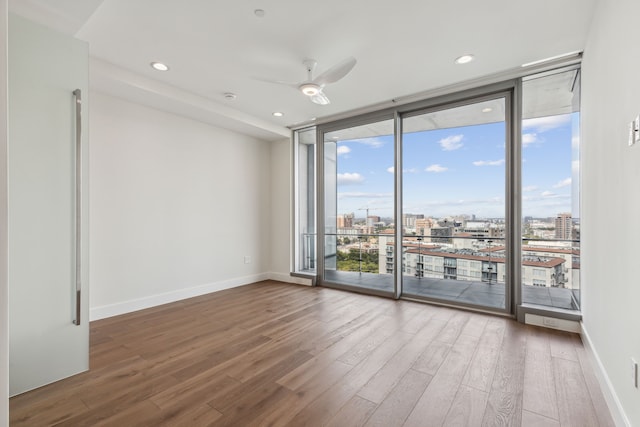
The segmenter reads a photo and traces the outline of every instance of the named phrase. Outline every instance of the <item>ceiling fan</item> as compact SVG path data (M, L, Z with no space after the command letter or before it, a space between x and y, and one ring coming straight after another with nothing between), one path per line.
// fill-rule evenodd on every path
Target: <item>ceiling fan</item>
M323 88L327 85L336 82L346 76L352 70L356 63L356 59L351 57L329 69L313 79L313 72L318 62L313 59L306 59L302 62L307 71L307 80L300 83L294 83L276 82L289 85L297 89L310 98L311 102L321 105L326 105L331 102L323 92Z

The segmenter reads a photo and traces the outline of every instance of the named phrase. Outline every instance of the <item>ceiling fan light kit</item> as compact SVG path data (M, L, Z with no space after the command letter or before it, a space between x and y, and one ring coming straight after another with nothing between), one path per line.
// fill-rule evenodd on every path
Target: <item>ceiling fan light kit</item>
M317 95L321 90L321 87L313 83L304 83L299 86L299 88L302 92L304 94L310 97Z
M326 105L331 102L323 92L324 87L329 84L336 82L346 76L352 70L356 63L356 59L351 57L334 66L313 79L313 72L318 62L313 59L306 59L302 62L307 71L307 80L298 84L293 84L282 82L275 82L288 85L295 87L306 96L314 103L320 105Z

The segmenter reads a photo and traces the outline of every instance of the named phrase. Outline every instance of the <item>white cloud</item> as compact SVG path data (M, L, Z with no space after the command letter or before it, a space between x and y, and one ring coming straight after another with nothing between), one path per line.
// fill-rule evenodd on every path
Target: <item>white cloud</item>
M434 164L429 166L425 169L426 172L439 173L444 172L448 170L449 169L438 164Z
M438 142L444 151L451 151L456 150L462 147L463 145L462 141L465 135L460 134L458 135L452 135L442 139Z
M553 188L559 188L566 187L571 185L572 181L571 177L565 179L560 181L553 186Z
M538 186L532 185L528 186L526 186L522 188L522 191L525 192L530 192L538 190Z
M338 192L337 196L339 199L350 198L362 198L377 199L388 198L393 197L393 193L376 193L354 192Z
M572 166L572 174L577 177L579 176L580 164L579 160L573 160L572 163L571 168Z
M571 195L567 194L557 194L553 192L549 191L544 191L538 195L524 196L522 201L533 202L537 202L544 201L546 202L552 199L555 200L571 200Z
M405 201L405 211L412 212L428 212L434 216L449 216L453 213L458 213L465 214L474 213L481 216L490 217L504 216L504 198L501 196L489 197L478 199L469 199L433 200L427 201L421 200L409 201Z
M536 133L526 133L522 135L522 146L526 148L529 145L539 141L539 140Z
M505 159L498 159L500 160L488 161L475 161L474 160L473 165L478 166L499 166L505 163Z
M344 145L341 145L337 147L337 155L343 155L347 154L351 152L351 150L348 146Z
M573 136L572 139L572 148L574 149L578 149L580 145L580 140L579 136Z
M565 125L571 121L571 117L570 114L565 114L563 115L558 115L534 118L532 119L523 120L523 129L532 129L539 133L542 133Z
M370 138L356 139L351 141L354 142L369 146L374 148L378 148L383 146L386 142L382 140L374 137Z
M413 168L409 168L411 169L403 169L403 173L416 173L418 172L417 169ZM392 174L394 173L395 169L392 165L391 167L387 168L386 171Z
M357 173L343 173L337 175L337 184L340 185L348 185L359 184L363 182L364 182L364 178L361 174Z

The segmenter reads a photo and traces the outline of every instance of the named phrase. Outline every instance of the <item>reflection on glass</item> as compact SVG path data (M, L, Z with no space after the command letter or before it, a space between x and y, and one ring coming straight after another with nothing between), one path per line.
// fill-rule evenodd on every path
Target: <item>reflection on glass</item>
M522 268L522 294L524 303L534 304L566 309L579 309L580 236L579 191L579 97L580 77L579 70L574 70L531 76L523 81L522 192Z
M324 134L324 208L325 214L324 281L388 292L393 291L393 259L388 263L385 248L381 243L393 238L394 177L393 172L394 153L393 120L387 120L339 130Z
M505 308L505 211L506 124L505 119L505 98L497 98L489 100L414 116L403 120L403 192L402 245L403 293L407 295L501 309Z
M295 271L301 273L315 273L316 269L315 240L316 236L315 201L315 150L316 128L309 128L295 132L296 166L297 170L296 189L296 225Z

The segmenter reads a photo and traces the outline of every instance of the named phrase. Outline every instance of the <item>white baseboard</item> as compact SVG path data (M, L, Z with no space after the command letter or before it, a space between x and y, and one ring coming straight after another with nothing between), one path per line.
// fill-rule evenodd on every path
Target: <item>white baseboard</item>
M206 294L236 287L270 279L271 273L261 273L222 281L173 291L118 303L95 307L90 308L90 321L97 320L119 315L185 299Z
M583 322L581 334L585 348L591 359L594 367L596 376L600 384L604 396L616 426L624 427L622 426L631 427L631 424L625 413L620 401L599 357L597 352L594 347Z
M280 281L282 282L303 285L308 286L312 286L312 280L300 277L291 276L289 273L280 273L272 272L268 274L270 280Z

